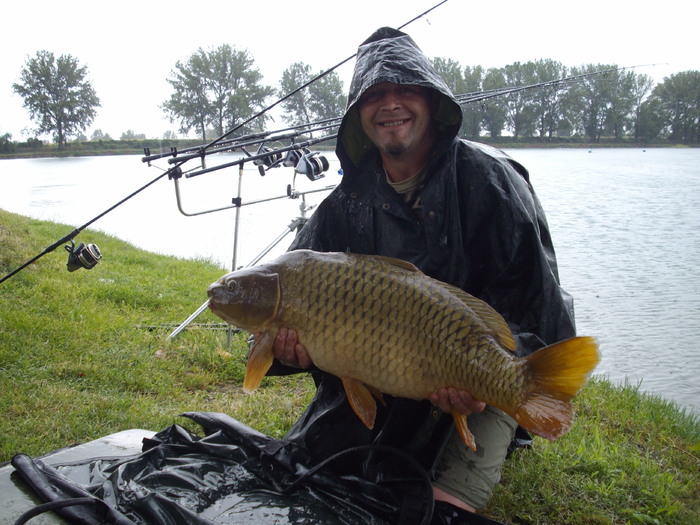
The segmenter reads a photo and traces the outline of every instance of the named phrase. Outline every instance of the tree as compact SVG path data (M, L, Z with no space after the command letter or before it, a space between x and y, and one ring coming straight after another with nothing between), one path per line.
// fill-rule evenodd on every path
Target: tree
M572 75L592 75L585 78L570 88L566 95L567 115L571 123L575 126L575 130L583 134L592 142L599 142L605 128L606 120L609 124L609 112L612 106L615 87L615 83L620 75L614 75L615 71L604 74L594 74L604 70L617 69L616 65L587 64L578 68L572 68Z
M274 89L261 84L262 74L253 66L254 62L247 51L239 51L225 43L214 50L206 51L200 48L184 63L178 61L168 80L174 91L170 98L160 106L169 114L170 122L179 121L181 133L187 133L194 128L206 141L207 127L212 126L219 135L250 118L254 113L262 109L265 101L272 93ZM262 129L267 116L264 115L253 123L241 129L241 133Z
M343 85L338 73L332 72L318 79L308 86L285 100L281 104L285 111L283 115L284 121L293 126L297 126L340 117L343 113L347 100L343 92ZM302 62L298 62L293 64L283 72L278 91L279 96L285 96L307 83L317 76L312 74L310 66Z
M610 99L605 121L605 129L607 133L612 135L616 140L621 140L627 129L630 129L632 125L632 116L634 109L634 98L635 74L631 71L624 71L616 70L606 74L610 83Z
M129 129L121 135L120 140L145 140L147 135L143 134L138 134L133 131L134 130Z
M282 117L289 125L294 126L304 125L312 122L312 117L310 107L310 92L306 89L302 89L282 102L281 105L285 112ZM293 64L283 72L278 93L281 96L291 93L298 88L311 80L311 67L301 62L298 62Z
M665 123L669 131L669 138L675 141L685 143L700 143L700 71L685 71L666 77L663 82L655 87L650 98L650 104L655 110L657 117Z
M635 141L639 141L642 137L642 119L643 105L653 86L653 79L647 75L639 74L641 75L635 75L632 85L633 108L632 125Z
M341 117L347 103L347 98L344 94L343 84L339 76L336 72L331 72L318 79L308 87L310 98L310 108L314 121L319 121Z
M536 117L532 101L533 95L530 91L525 90L512 93L504 97L504 104L507 122L511 129L516 140L522 136L533 136L536 123ZM515 87L531 85L536 82L535 73L535 66L533 62L528 62L522 65L519 61L506 66L502 69L506 87Z
M433 59L433 65L438 73L455 95L459 95L479 92L481 88L481 84L483 73L483 69L479 66L472 68L468 66L464 68L457 62L452 59L441 58L437 57ZM462 108L463 118L462 124L459 132L460 136L467 137L471 139L477 139L480 134L484 115L482 106L478 105L469 105Z
M191 55L186 64L177 61L175 71L171 71L171 77L168 81L175 91L168 100L161 106L169 115L170 123L179 120L179 131L186 134L193 128L197 130L202 139L206 141L206 128L210 118L210 103L207 95L206 78L208 74L208 65L205 52L200 49L197 53Z
M491 138L495 138L500 137L506 122L506 111L500 97L495 97L485 101L485 110L484 123L488 133ZM503 88L505 85L505 77L502 69L498 68L490 68L486 73L483 80L483 90L486 91Z
M59 149L64 149L68 137L80 131L84 131L93 121L96 115L96 108L100 107L100 101L87 77L87 66L78 66L78 60L70 55L61 55L57 60L52 52L39 50L34 58L28 58L22 71L19 81L13 85L13 90L24 99L24 107L29 110L31 119L38 123L37 133L52 133Z
M98 129L94 130L90 139L92 141L108 140L112 140L112 138L107 134L103 133L101 129Z
M10 133L6 133L0 136L0 152L5 153L9 153L15 151L15 146L11 139L12 135Z
M562 90L557 86L550 86L537 89L533 95L532 100L532 105L535 121L535 128L540 138L546 138L551 140L554 134L558 133L559 128L562 120L561 110ZM566 68L559 62L548 59L543 60L538 60L534 62L534 70L535 80L537 83L553 81L566 77Z
M475 105L471 104L463 107L463 121L461 129L461 135L474 140L478 139L481 133L485 115L484 104ZM464 93L476 93L482 90L482 85L484 74L482 66L466 66L463 71L464 83Z

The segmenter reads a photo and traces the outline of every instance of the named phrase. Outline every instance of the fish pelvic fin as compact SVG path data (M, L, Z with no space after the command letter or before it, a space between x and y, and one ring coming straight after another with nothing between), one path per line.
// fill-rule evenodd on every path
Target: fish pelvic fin
M262 332L262 333L256 340L248 355L246 372L243 384L243 392L250 393L257 389L260 383L272 364L274 357L272 350L274 339L269 329Z
M513 414L516 420L524 429L553 441L569 430L573 424L574 412L571 401L586 384L593 370L600 360L597 340L592 337L576 337L549 346L535 352L525 358L525 365L533 385L530 393L524 404Z
M452 410L451 413L453 417L458 433L465 445L475 452L476 452L476 446L473 434L471 432L468 427L467 422L467 416L455 410Z
M355 413L365 425L368 429L373 429L376 417L377 409L376 402L373 396L373 391L379 392L375 388L367 387L364 383L352 378L341 378L349 403Z

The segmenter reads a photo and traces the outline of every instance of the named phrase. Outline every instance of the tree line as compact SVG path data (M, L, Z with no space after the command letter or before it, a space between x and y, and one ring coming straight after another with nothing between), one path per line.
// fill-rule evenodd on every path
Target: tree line
M437 70L455 92L477 92L506 87L527 86L564 78L579 78L562 86L553 86L521 91L492 99L482 104L467 105L463 108L464 120L461 133L464 137L477 139L485 134L492 138L500 137L506 131L512 133L514 139L530 139L551 140L556 137L572 137L595 143L606 137L616 140L630 139L636 142L666 140L676 143L700 144L700 71L687 71L672 75L655 85L650 76L611 64L589 64L569 68L561 63L548 59L511 64L501 68L463 67L452 59L435 58L434 63Z
M573 68L549 59L510 64L503 67L486 69L481 66L464 66L452 59L438 57L433 60L435 67L455 94L480 93L509 87L528 86L570 77L578 77L577 81L524 90L463 105L464 119L460 135L474 140L512 136L513 141L526 140L550 141L564 138L597 143L604 138L642 142L659 141L692 144L700 143L700 71L687 71L672 75L655 85L649 76L611 64L587 64ZM303 62L294 63L284 71L277 87L266 85L249 52L226 44L209 50L199 49L185 60L177 62L168 79L172 92L160 107L182 134L195 133L204 141L239 126L237 135L264 130L270 117L266 114L249 122L251 117L267 106L274 97L284 97L318 76ZM56 56L49 51L38 51L36 56L28 58L13 89L22 98L39 134L50 133L61 150L70 138L86 140L84 133L94 120L101 102L87 77L87 68L70 55ZM340 117L346 105L345 89L337 73L331 72L315 80L308 87L282 100L283 118L290 127ZM0 136L0 151L6 151L13 145L10 134ZM129 130L121 135L122 140L146 137ZM91 140L112 138L96 129ZM166 139L176 137L169 131Z

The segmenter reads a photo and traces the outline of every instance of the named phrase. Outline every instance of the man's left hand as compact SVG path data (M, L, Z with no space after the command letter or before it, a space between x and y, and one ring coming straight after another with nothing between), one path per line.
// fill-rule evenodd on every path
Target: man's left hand
M468 416L473 413L478 413L484 410L486 404L482 401L476 400L467 390L460 390L453 387L443 387L430 395L429 399L433 405L437 406L445 412L450 413L454 410Z

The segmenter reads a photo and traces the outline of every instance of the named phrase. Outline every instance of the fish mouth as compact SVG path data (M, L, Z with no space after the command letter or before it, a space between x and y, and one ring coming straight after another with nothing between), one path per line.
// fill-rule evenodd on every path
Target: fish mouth
M208 307L211 312L215 315L220 318L224 321L230 324L233 324L233 320L231 318L226 312L225 304L219 303L212 299L210 299L208 303Z
M227 302L225 299L225 288L219 282L215 282L210 285L207 290L208 300L208 307L211 311L217 315L221 316L221 306Z

